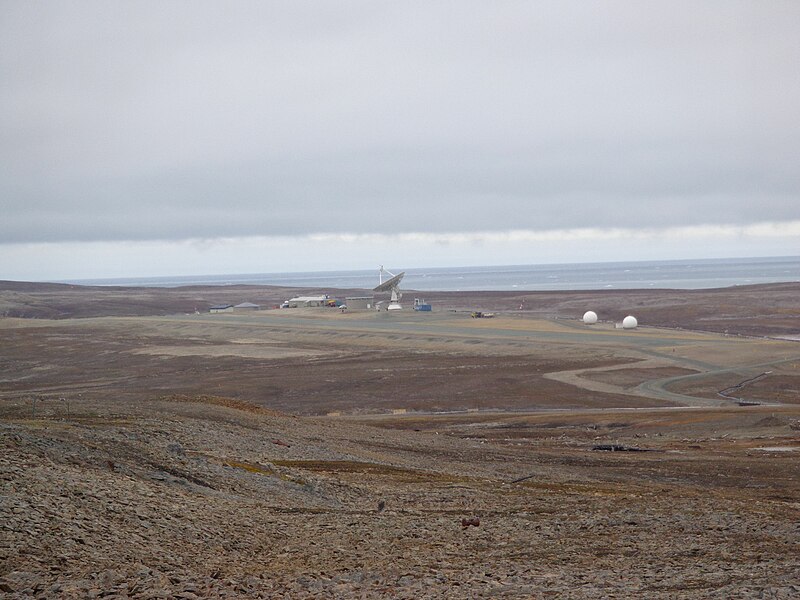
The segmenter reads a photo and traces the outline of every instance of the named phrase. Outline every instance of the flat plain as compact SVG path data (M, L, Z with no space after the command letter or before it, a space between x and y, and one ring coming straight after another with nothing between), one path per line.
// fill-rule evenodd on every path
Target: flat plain
M690 292L670 290L524 293L426 294L434 312L341 312L333 308L267 310L298 290L242 286L167 289L99 288L2 282L0 294L0 482L0 591L10 597L475 598L642 598L792 598L800 591L800 342L800 284L783 284ZM258 301L266 310L238 314L207 314L211 303ZM635 314L643 326L631 331L614 327L625 314ZM602 322L587 327L578 318L589 308L599 313ZM470 318L475 309L495 311L493 319Z

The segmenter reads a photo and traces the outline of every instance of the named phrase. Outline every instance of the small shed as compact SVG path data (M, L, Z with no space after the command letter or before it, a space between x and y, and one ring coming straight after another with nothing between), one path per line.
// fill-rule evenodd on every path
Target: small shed
M209 307L209 313L215 313L234 312L234 307L230 304L220 304Z
M414 304L413 308L415 311L430 312L432 311L432 306L423 299L415 298L414 300Z

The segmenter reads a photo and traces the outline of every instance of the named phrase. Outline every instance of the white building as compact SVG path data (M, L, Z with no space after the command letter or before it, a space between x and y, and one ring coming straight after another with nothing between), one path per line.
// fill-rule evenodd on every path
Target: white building
M317 307L324 306L329 298L328 294L318 296L301 296L289 299L285 304L288 308L311 307Z

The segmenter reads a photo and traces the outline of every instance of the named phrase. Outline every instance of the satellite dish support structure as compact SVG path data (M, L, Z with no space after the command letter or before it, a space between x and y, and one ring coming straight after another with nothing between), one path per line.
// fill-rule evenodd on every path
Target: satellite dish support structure
M372 291L379 292L390 292L390 302L386 310L398 310L403 309L399 302L403 295L399 290L399 284L406 272L402 272L396 275L385 269L383 265L380 265L379 276L379 285ZM391 277L384 282L384 273L388 274Z

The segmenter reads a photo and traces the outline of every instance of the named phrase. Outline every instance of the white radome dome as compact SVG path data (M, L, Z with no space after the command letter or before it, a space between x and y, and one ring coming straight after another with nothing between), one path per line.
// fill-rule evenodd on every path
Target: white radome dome
M588 311L584 313L582 320L586 324L593 324L597 323L598 319L597 314L593 311Z
M633 329L637 327L638 323L637 319L633 316L629 315L624 318L622 322L623 329Z

